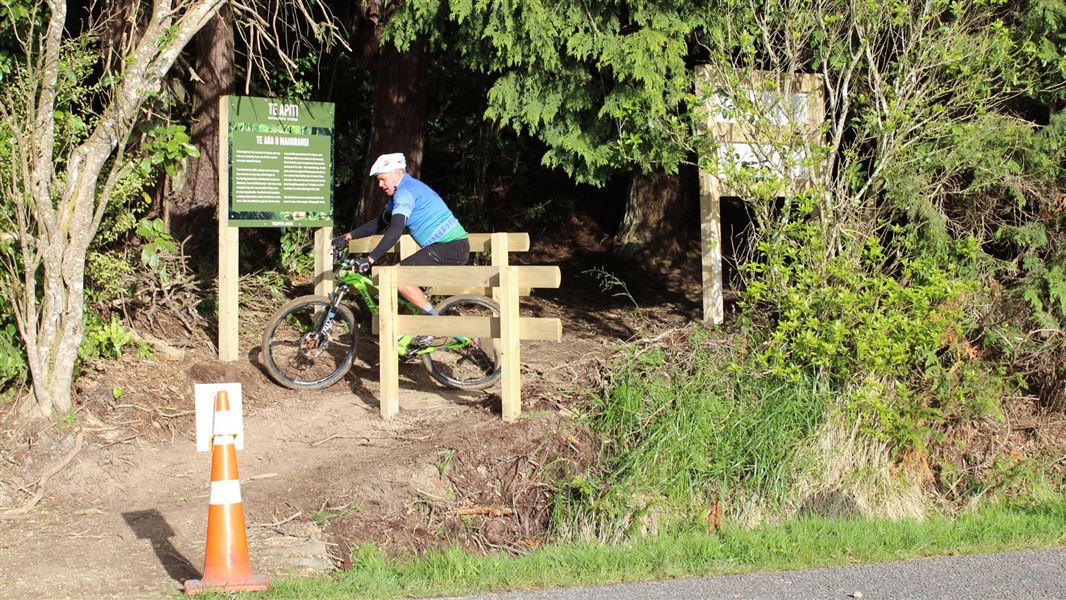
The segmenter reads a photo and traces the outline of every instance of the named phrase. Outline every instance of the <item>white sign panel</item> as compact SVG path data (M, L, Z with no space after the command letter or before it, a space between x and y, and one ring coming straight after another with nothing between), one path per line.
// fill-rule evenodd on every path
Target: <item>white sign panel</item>
M227 392L229 401L230 415L226 420L235 430L235 448L242 451L244 447L242 404L242 392L240 383L223 383L221 384L195 384L195 407L197 452L205 452L211 449L211 445L215 420L215 404L216 394L220 391Z
M784 175L795 181L804 181L810 179L810 170L802 165L805 153L803 148L794 148L794 156L790 157L787 168L782 159L780 148L769 144L760 146L741 142L720 143L718 147L718 157L719 165L727 166L731 169L750 168L757 168L764 169L778 175ZM729 180L728 168L719 174L719 180Z
M807 123L808 93L794 93L783 95L775 91L747 89L746 106L738 108L731 97L718 93L712 94L708 100L710 113L716 123L727 124L757 123L778 128L784 128L798 124L802 126ZM718 160L720 165L728 166L716 176L722 180L729 180L728 170L743 168L760 168L796 181L810 180L809 169L801 165L806 155L802 147L790 149L787 168L781 152L786 149L773 144L755 145L743 142L721 141L718 147Z
M759 91L746 89L748 106L741 110L736 107L732 99L725 95L716 93L711 95L709 102L715 122L729 124L759 120L766 120L769 124L779 127L784 127L792 123L806 122L808 93L792 93L783 98L779 93L772 91Z

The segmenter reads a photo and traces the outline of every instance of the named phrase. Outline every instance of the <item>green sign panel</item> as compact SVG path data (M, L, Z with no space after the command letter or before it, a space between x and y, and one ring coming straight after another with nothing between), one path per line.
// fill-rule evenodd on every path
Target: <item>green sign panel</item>
M333 197L333 158L334 104L235 96L229 98L229 224L238 227L323 227L332 225Z

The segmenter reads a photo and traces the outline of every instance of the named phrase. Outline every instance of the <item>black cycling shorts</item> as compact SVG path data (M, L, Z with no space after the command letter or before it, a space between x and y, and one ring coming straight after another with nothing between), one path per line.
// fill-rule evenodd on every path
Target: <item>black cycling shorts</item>
M466 265L469 261L470 255L469 239L464 238L443 243L435 243L425 247L400 262L401 265L410 266L462 265Z

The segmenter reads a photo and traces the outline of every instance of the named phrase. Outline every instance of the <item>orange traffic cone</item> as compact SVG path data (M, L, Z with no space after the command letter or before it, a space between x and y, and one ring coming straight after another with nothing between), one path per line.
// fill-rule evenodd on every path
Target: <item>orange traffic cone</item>
M235 417L230 411L228 395L224 390L216 393L212 440L212 464L205 563L202 579L184 581L184 591L188 595L209 591L263 591L270 587L267 576L251 574L236 457L235 440L237 432Z

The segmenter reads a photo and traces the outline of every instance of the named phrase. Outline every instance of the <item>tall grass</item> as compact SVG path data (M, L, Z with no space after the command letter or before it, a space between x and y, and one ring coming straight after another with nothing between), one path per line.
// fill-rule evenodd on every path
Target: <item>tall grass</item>
M603 442L597 470L564 483L553 516L555 531L565 539L592 539L613 543L631 534L653 532L664 524L693 521L701 517L714 519L717 512L734 517L796 504L792 492L808 470L822 468L809 459L818 437L833 413L833 397L808 378L792 383L726 366L736 362L709 344L701 330L686 330L668 345L633 348L621 358L611 378L587 412L588 425Z

